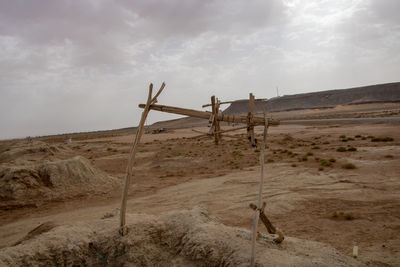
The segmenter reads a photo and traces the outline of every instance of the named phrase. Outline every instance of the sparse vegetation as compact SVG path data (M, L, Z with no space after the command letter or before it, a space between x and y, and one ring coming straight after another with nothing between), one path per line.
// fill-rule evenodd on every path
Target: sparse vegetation
M340 152L344 152L348 150L344 147L342 146L336 149L338 150L335 151Z
M391 137L382 137L380 138L372 138L371 141L374 142L390 142L395 140Z
M343 220L354 220L355 218L355 217L352 213L338 212L334 211L331 216L332 219Z
M356 169L356 166L354 164L350 163L345 163L347 164L343 164L342 167L344 169Z
M321 158L320 163L322 166L330 167L332 164L330 161L323 159L322 160Z
M243 157L243 153L239 150L234 150L232 153L233 156L236 157Z

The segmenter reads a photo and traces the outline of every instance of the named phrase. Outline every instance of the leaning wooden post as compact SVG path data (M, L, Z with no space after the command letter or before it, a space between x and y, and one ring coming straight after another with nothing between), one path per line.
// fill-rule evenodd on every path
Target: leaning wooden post
M268 118L267 120L266 115L264 112L264 118L265 122L264 127L264 133L263 140L261 148L260 155L259 159L260 159L261 170L259 188L258 199L257 210L255 210L254 217L252 232L251 256L250 265L252 267L254 266L255 256L255 245L257 234L257 228L259 216L259 211L262 207L262 191L264 175L264 154L266 141L267 131L269 125L268 122Z
M140 141L142 135L145 122L148 114L150 110L150 105L157 103L157 98L165 87L165 83L164 82L156 95L152 99L152 94L153 84L151 83L149 87L149 91L147 100L145 108L142 114L141 118L136 134L135 139L131 148L129 156L128 161L124 186L122 196L120 214L120 226L119 233L122 235L126 234L125 223L126 225L126 209L128 190L130 185L132 174L132 169L134 164L135 156L137 152L137 148Z
M252 146L256 145L255 144L254 133L254 113L255 99L253 94L251 92L249 95L249 106L248 119L248 123L247 121L248 126L247 130L248 138Z

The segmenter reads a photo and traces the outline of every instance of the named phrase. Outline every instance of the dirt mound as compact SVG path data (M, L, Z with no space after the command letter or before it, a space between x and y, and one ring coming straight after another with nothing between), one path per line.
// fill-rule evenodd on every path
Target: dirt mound
M30 141L32 142L24 141L26 142L21 142L9 145L9 146L0 149L0 163L10 162L17 160L26 160L31 158L32 156L46 158L50 158L60 151L59 147L54 145L50 145L44 142L38 141Z
M34 205L53 200L59 200L78 196L89 193L106 193L119 184L116 179L98 170L92 166L88 160L80 156L65 160L60 160L46 161L43 163L21 162L24 164L12 164L4 163L0 165L0 197L1 201L0 208L5 209L30 205Z
M130 214L127 219L128 223L128 234L121 238L118 233L118 221L116 217L107 219L55 227L49 231L24 241L17 246L0 249L0 265L14 266L59 265L71 265L154 266L249 266L251 232L241 228L227 227L208 215L206 210L197 207L189 211L172 212L155 216L140 214ZM338 252L325 244L287 237L282 244L276 245L269 239L259 239L257 243L256 266L361 266L359 262Z

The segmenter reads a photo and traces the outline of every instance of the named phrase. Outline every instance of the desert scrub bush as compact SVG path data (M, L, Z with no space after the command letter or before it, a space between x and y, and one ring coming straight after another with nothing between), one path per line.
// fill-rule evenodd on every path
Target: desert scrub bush
M253 151L257 153L258 152L260 152L260 148L259 150L258 148Z
M322 159L321 158L320 163L322 166L330 167L332 164L331 162L324 159Z
M344 152L348 150L344 147L342 146L336 149L338 150L335 151L340 152Z
M311 152L307 152L306 155L309 156L313 156L313 153Z
M297 167L297 164L294 163L290 165L293 167Z
M321 149L320 148L319 146L315 146L311 148L315 150L317 149Z
M233 152L232 150L232 155L235 157L243 157L243 155L242 151L238 150L234 150Z
M384 156L386 157L384 158L390 158L390 159L394 158L394 156L389 154Z
M354 220L355 218L355 216L354 215L350 213L338 212L334 211L331 216L331 218L335 219L350 220Z
M379 138L380 137L376 138L372 138L371 141L374 142L390 142L395 140L391 137L383 137Z
M289 141L293 141L294 139L290 134L286 134L284 138L283 137L282 141L287 141L285 142Z
M308 159L307 155L302 156L304 157L298 158L299 162L303 161L307 161Z
M348 142L348 139L346 138L341 139L342 142Z
M357 151L357 148L353 147L350 147L346 150L349 151Z
M318 169L319 171L323 171L325 169L323 167L319 167Z
M354 164L350 163L345 163L347 164L343 164L342 167L344 169L356 169L356 166Z
M342 135L338 138L342 139L346 138L346 135Z
M328 141L324 141L323 144L326 144L324 145L329 144L331 143Z
M335 158L330 158L329 161L333 163L337 161L336 160Z
M353 137L357 138L359 138L363 137L359 134L358 134Z
M273 159L269 158L267 161L267 163L273 163L275 161Z
M109 148L108 146L107 151L113 151L113 150L110 146Z

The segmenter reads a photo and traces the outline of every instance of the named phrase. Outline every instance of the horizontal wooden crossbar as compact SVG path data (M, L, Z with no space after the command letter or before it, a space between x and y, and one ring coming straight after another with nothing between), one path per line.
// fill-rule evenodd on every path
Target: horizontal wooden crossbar
M176 114L205 119L209 119L212 113L211 112L194 110L192 109L188 109L170 106L153 104L149 106L151 110L155 110L163 112ZM248 117L246 116L224 115L226 114L219 113L217 119L218 121L222 121L234 123L241 123L248 124ZM253 116L253 125L264 125L264 117L259 117ZM279 120L268 118L268 125L273 126L279 125ZM139 108L145 108L146 104L139 104Z

